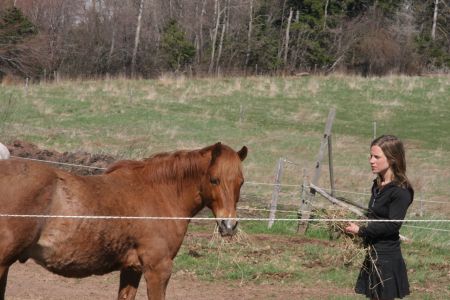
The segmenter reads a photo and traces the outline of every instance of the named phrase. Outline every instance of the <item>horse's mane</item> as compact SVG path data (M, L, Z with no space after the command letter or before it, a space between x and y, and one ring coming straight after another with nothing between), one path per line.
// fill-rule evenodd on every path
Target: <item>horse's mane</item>
M126 170L133 171L140 174L151 183L165 183L177 181L183 181L189 178L197 178L205 173L207 166L204 159L198 150L190 151L181 150L174 152L166 152L156 154L141 161L125 160L115 163L108 168L105 172L106 175L121 170Z

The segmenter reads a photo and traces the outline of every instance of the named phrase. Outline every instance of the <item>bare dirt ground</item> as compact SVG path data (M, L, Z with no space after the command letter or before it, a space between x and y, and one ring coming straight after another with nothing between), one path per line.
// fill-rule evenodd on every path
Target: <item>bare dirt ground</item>
M301 282L291 283L269 283L261 284L237 281L204 281L184 272L179 272L172 275L167 292L167 299L214 299L219 300L242 299L324 299L331 295L338 296L354 295L351 289L340 289L320 283L314 288L303 286ZM61 299L115 299L117 295L119 279L119 273L116 272L101 276L93 276L81 279L66 278L51 273L30 260L23 264L16 263L10 268L6 293L6 299L16 300ZM105 168L116 159L107 155L93 155L84 152L70 153L60 153L55 151L39 149L36 145L22 141L15 141L7 146L13 156L35 159ZM70 171L83 175L102 173L103 169L83 169L66 166ZM145 282L142 278L136 299L147 299L146 294ZM263 236L261 240L267 240L268 236ZM275 243L277 238L273 237Z
M17 300L59 299L115 299L117 295L119 276L118 272L113 273L102 276L93 276L81 279L65 278L51 273L29 260L24 264L17 263L12 266L9 273L6 294L6 299ZM300 284L258 284L234 282L210 282L202 281L189 275L174 273L170 281L167 291L166 299L214 299L218 300L241 299L323 299L331 295L354 295L351 290L319 287L314 289L304 287ZM146 299L145 281L142 279L136 299Z

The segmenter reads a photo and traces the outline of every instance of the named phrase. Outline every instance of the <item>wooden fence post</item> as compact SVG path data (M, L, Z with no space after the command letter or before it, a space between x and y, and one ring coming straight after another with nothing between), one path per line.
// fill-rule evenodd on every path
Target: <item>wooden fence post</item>
M420 205L420 211L419 213L420 217L423 217L424 213L424 207L422 199L423 200L422 194L418 194L419 197L418 197Z
M29 78L27 77L25 81L25 94L29 93L28 92L29 82Z
M301 187L301 196L300 194L301 200L301 204L297 214L298 219L300 219L302 215L302 210L304 207L303 203L304 204L306 204L307 185L307 180L306 171L307 170L303 169L303 181ZM297 231L298 233L301 228L300 229L301 222L298 222L297 229Z
M377 123L375 120L373 123L373 138L374 140L377 136L377 132L376 134L377 130Z
M283 170L283 164L284 160L283 158L279 158L277 166L277 169L275 178L275 182L273 190L271 203L270 206L270 212L269 217L268 228L271 228L273 224L275 219L275 215L277 207L278 196L281 189L281 188L280 184Z
M239 115L239 124L242 124L244 117L244 112L242 103L240 104Z
M328 137L330 136L333 122L335 118L336 110L335 108L331 108L329 112L326 124L324 133L319 151L316 162L314 176L311 183L317 186L320 175L321 169L321 165L326 147L328 143ZM305 199L303 199L300 210L301 214L301 221L300 219L297 231L303 234L306 232L308 225L308 221L310 217L311 213L311 205L315 195L315 190L311 188L306 195Z

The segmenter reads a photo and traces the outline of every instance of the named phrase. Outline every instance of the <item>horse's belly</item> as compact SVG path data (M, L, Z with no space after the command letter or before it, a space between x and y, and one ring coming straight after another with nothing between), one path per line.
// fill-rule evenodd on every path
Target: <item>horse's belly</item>
M87 232L83 234L71 234L67 232L62 236L52 231L43 233L37 243L27 251L28 256L47 269L57 274L69 277L86 277L94 274L99 275L120 269L122 257L126 252L125 248L118 250L113 246L115 243L111 241L97 240L91 237ZM107 247L108 243L111 247Z

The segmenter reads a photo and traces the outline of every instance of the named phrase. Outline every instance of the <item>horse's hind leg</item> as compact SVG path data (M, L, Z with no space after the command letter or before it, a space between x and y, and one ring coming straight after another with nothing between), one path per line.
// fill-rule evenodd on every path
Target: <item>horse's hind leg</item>
M120 271L120 285L119 290L118 299L124 299L131 300L135 299L135 298L140 280L142 275L142 273L131 268L126 268Z
M0 300L4 300L5 298L5 293L6 289L7 279L9 268L9 266L0 265Z

